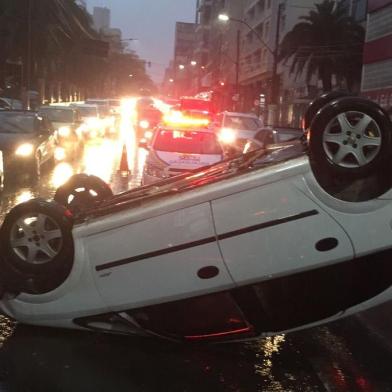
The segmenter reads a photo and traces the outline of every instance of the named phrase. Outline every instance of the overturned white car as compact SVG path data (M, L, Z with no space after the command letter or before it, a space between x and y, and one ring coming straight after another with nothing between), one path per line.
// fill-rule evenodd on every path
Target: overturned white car
M309 126L309 153L301 150L289 153L290 147L272 152L258 150L211 166L114 196L104 183L91 176L79 175L58 190L54 201L33 200L15 207L7 216L1 229L1 267L2 290L1 309L8 315L23 323L45 326L90 329L121 333L163 337L181 341L221 341L252 338L310 326L336 319L392 298L392 195L390 169L392 125L383 110L373 103L360 98L325 96L311 106L314 111Z

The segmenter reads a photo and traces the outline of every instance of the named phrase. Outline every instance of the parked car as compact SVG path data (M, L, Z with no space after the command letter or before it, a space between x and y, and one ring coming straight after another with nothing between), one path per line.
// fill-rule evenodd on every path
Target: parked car
M79 156L83 148L83 138L81 126L81 120L77 110L71 107L57 106L43 106L38 110L39 114L49 119L56 130L59 143L59 149L57 153L61 159L74 159Z
M195 128L179 126L175 127L171 126L161 126L157 128L151 141L147 146L144 141L139 144L149 150L144 167L142 181L143 184L149 184L161 179L166 178L190 171L201 167L211 165L223 159L223 150L214 132L205 128Z
M57 136L50 122L46 119L41 117L35 112L19 111L5 111L0 113L0 148L3 152L5 172L5 177L8 178L19 175L25 175L34 180L38 179L42 165L54 158L55 149L57 145Z
M287 151L259 149L222 162L114 196L107 185L98 179L87 175L77 175L57 191L54 201L33 200L15 207L9 212L0 230L2 296L0 307L8 315L26 324L115 332L123 334L160 337L180 341L221 341L251 339L327 323L392 299L392 248L391 241L392 185L388 167L392 154L392 124L383 109L374 103L361 98L346 97L327 103L315 114L310 126L309 148L289 155ZM264 154L274 154L275 160L266 162Z
M227 149L231 149L235 148L239 152L243 150L248 140L252 139L255 135L263 126L262 122L260 120L256 115L252 114L232 112L222 112L217 115L212 123L212 127L219 136L219 138L222 143Z

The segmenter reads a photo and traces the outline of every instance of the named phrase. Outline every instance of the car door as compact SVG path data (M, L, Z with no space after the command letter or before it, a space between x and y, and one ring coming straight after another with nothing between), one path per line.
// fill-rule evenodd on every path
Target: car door
M115 228L102 231L88 237L85 243L86 253L92 266L97 288L107 305L114 310L122 310L201 295L212 292L225 290L235 286L223 261L216 239L211 211L209 202L146 218L136 219L133 211L125 211L121 219L122 223ZM120 216L109 218L107 223L101 221L102 225L117 223Z
M212 206L219 244L226 264L236 283L241 285L270 279L324 266L333 263L353 258L354 253L351 243L344 230L325 212L293 186L288 180L281 180L224 197L213 201Z

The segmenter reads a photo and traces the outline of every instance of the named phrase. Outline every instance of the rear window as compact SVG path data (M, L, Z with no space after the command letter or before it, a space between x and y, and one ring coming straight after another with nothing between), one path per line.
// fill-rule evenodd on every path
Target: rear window
M169 152L173 152L195 154L203 154L218 155L222 154L222 149L216 138L215 134L205 132L172 130L161 130L157 135L153 146L155 150Z
M243 130L256 131L261 128L261 123L258 119L254 118L237 116L226 116L224 120L224 124L223 125L224 127L233 129L238 130Z
M32 133L36 131L36 119L34 116L19 114L7 114L9 113L1 114L0 112L0 133L8 133L17 134Z
M77 109L82 117L95 117L99 114L98 113L97 107L86 107L78 106Z
M45 115L49 118L50 121L55 122L61 122L72 123L74 120L74 113L72 110L62 109L46 108L42 108L38 111L42 114Z

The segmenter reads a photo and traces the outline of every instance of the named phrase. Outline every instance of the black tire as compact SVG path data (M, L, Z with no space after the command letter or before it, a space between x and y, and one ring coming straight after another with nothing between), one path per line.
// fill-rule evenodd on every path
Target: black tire
M113 193L109 186L101 179L95 176L84 174L76 174L69 179L69 181L59 188L55 193L54 200L58 203L68 208L75 213L84 211L102 201L113 196Z
M309 105L305 113L303 118L303 122L302 126L304 131L308 130L317 112L321 109L327 104L334 100L341 98L350 96L350 93L345 91L333 91L324 93L312 101Z
M1 249L1 258L0 262L1 274L5 277L4 283L8 291L20 291L35 294L39 294L54 290L63 283L68 276L73 266L74 248L72 233L72 220L68 210L54 202L50 202L40 199L34 199L15 207L8 213L0 230Z
M383 172L387 173L391 156L392 124L388 116L380 106L373 102L363 98L346 97L331 102L323 107L315 116L310 126L309 145L309 151L311 163L316 170L324 172L330 177L336 175L354 179L362 178Z

